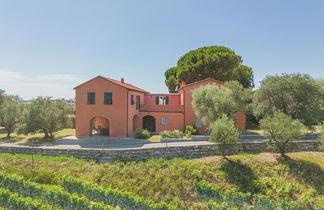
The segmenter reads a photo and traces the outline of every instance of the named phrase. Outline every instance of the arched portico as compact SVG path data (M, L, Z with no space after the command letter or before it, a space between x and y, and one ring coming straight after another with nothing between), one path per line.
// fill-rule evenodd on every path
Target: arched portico
M91 118L91 119L89 123L89 136L109 136L110 134L110 123L108 119L104 117L98 116Z
M156 130L156 121L154 117L149 115L147 115L143 117L143 121L142 125L143 129L146 129L151 132L155 132Z

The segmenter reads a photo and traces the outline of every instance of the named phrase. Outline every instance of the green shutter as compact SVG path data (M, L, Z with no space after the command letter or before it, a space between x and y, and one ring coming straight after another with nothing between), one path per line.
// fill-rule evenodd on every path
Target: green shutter
M110 92L105 92L104 95L104 104L107 105L112 105L112 93Z
M87 103L91 105L95 104L95 93L93 92L88 92L87 97Z

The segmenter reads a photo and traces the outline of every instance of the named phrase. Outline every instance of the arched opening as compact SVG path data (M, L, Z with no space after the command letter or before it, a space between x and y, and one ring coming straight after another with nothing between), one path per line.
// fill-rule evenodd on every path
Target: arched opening
M156 122L154 117L149 115L148 115L144 117L143 118L143 129L146 129L150 131L151 132L155 132L156 130Z
M108 119L103 117L100 117L96 116L98 117L94 117L90 120L89 135L92 136L109 136L110 134L110 124Z
M136 129L140 128L139 123L139 117L136 115L134 115L133 120L133 133Z

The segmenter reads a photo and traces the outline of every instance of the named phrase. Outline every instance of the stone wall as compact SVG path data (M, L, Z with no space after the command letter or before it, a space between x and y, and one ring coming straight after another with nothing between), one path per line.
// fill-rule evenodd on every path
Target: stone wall
M0 153L23 154L33 154L53 156L63 156L61 155L83 159L92 159L100 163L118 160L132 160L130 161L146 160L152 158L158 158L162 157L167 158L175 158L179 157L184 158L194 158L217 155L221 153L212 145L187 146L177 147L154 148L144 149L126 149L120 150L98 149L60 149L36 147L20 146L6 146L0 145ZM232 154L245 152L249 153L272 152L273 150L267 146L267 144L263 142L254 143L248 142L238 143L239 144L227 152ZM300 141L290 142L287 148L287 152L306 151L317 151L319 147L319 141L313 140L306 141Z

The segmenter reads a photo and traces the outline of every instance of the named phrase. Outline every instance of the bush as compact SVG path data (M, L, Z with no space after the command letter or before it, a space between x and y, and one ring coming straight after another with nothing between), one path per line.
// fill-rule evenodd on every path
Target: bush
M227 149L235 145L239 136L239 133L233 122L227 117L223 115L222 117L215 121L212 125L212 130L210 136L209 141L218 143L217 147L218 147L224 157L225 157L226 149Z
M121 208L130 209L153 210L167 210L176 209L176 207L167 204L163 202L157 203L152 202L151 200L147 200L142 197L134 195L129 192L125 192L110 188L105 188L105 189L100 186L96 184L86 182L80 179L75 178L70 176L65 176L61 181L61 186L66 190L71 193L75 193L87 196L90 199L97 201L101 201L109 205L118 206Z
M261 120L260 119L260 124L261 128L265 130L265 136L269 139L269 143L273 143L275 146L279 151L282 157L286 156L285 155L286 145L289 141L297 140L301 138L303 128L304 128L303 124L298 120L294 120L289 116L281 112L275 112L273 116L267 116Z
M184 135L182 131L174 130L170 131L164 130L166 131L161 131L160 134L161 137L164 138L183 138Z
M136 129L133 135L134 135L134 138L139 139L147 139L151 136L150 132L146 129Z
M60 188L55 186L45 186L32 182L26 181L21 177L9 174L3 173L5 172L0 172L0 186L16 192L26 196L37 198L52 204L68 209L81 209L86 210L113 209L112 207L106 206L101 203L92 204L89 200L84 197L77 196L64 191Z
M225 202L220 203L216 203L216 202L210 200L208 203L208 209L211 210L228 210L230 209L233 210L238 208L231 208L229 204Z
M53 209L52 207L46 204L43 204L42 201L38 200L34 200L30 198L25 198L20 196L16 193L14 193L6 189L0 188L0 207L11 209L28 210L49 210Z
M198 132L197 128L193 125L186 125L184 133L187 137L191 137L189 136L194 135L198 133Z

